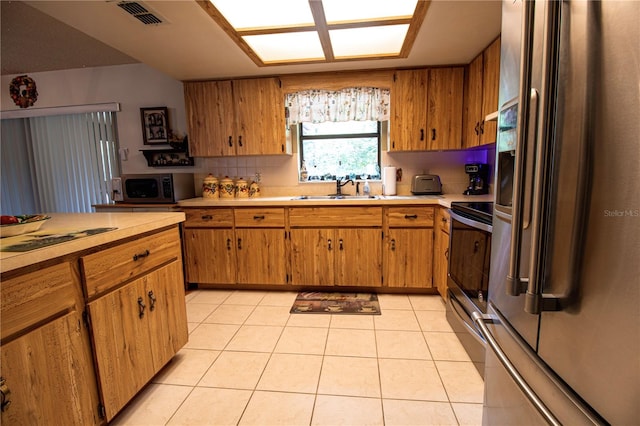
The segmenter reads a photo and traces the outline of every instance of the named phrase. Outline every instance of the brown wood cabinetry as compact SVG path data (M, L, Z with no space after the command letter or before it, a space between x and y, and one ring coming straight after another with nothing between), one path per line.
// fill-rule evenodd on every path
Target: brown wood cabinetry
M382 267L381 263L382 245L382 207L301 207L289 209L290 220L292 285L321 285L368 286L375 287L382 285Z
M438 68L395 71L391 94L391 120L390 129L391 133L389 151L408 151L461 149L461 140L464 70L461 66L460 67Z
M278 78L258 78L253 79L199 82L188 82L184 84L185 103L189 136L189 152L192 157L214 157L225 156L291 154L291 147L286 141L285 132L284 95Z
M101 424L98 407L99 401L87 327L82 318L83 302L80 290L79 273L68 261L57 265L12 277L3 275L1 292L2 318L1 378L0 387L3 393L1 423L9 425L46 424L74 424L91 425Z
M385 251L384 256L385 278L384 282L387 287L421 288L432 288L432 260L434 227L434 207L390 207L385 209L388 226L388 231L385 237Z
M467 66L465 79L464 110L464 147L468 148L496 142L497 132L497 123L493 121L485 121L486 116L498 110L499 75L500 67L500 38L498 38L481 53Z
M438 207L436 210L435 231L434 262L434 285L442 297L446 298L448 270L449 234L450 216L446 208Z

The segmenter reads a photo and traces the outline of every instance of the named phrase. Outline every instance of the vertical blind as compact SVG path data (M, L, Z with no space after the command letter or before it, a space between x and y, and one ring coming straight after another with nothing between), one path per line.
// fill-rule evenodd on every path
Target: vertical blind
M112 177L119 175L115 126L115 112L92 112L88 113L2 120L1 159L1 209L3 214L20 214L54 212L92 212L92 204L107 203L111 201L108 189L108 183Z

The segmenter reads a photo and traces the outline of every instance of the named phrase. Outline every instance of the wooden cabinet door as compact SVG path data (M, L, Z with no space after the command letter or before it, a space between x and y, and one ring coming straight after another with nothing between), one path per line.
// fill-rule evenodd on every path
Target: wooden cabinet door
M234 96L237 143L236 151L238 155L286 154L284 104L284 95L278 78L262 78L258 79L233 80L233 92Z
M98 417L98 405L97 390L91 356L87 341L83 337L83 320L78 312L74 311L8 343L3 343L1 351L2 376L10 393L5 399L12 402L0 415L1 423L5 425L33 425L38 424L83 425L95 425L103 423Z
M286 280L287 269L286 264L285 233L284 229L261 229L244 228L236 230L237 276L237 282L241 284L284 284Z
M233 101L233 95L231 81L210 81L206 82L184 82L185 105L189 138L189 152L191 156L203 157L235 155Z
M480 144L496 143L497 133L497 121L484 122L484 117L489 114L498 111L499 104L500 56L501 41L499 37L483 52L483 84L482 107L482 112L481 116L484 123L480 138L481 136Z
M483 54L479 54L467 67L467 77L465 83L464 102L465 100L464 115L464 136L463 147L468 148L478 146L481 133L482 117L483 76Z
M462 123L464 72L463 67L453 67L451 68L433 68L429 70L428 90L427 137L429 144L428 150L462 149Z
M433 284L433 269L432 265L433 241L433 229L429 228L407 229L399 229L391 228L386 243L386 250L385 254L387 274L385 278L385 284L390 287L421 288L431 288Z
M148 328L153 358L154 371L158 371L188 342L188 331L184 287L181 282L182 262L178 261L170 264L143 277L145 301L148 307L147 314Z
M290 230L291 240L292 285L322 285L333 286L335 282L334 266L335 232L331 229L312 229L303 228Z
M395 72L391 92L391 117L390 130L391 134L389 151L403 151L424 150L428 149L427 140L427 80L428 72L425 68L416 70L401 70Z
M110 421L125 404L142 388L155 373L147 318L149 305L145 293L145 286L141 278L88 304L93 333L94 352L107 420Z
M378 229L356 228L341 228L336 230L335 240L335 257L336 285L359 286L382 286L382 231Z
M441 207L437 209L436 218L434 257L434 284L443 298L446 298L448 274L449 230L450 216L445 208Z
M189 229L184 229L184 244L187 280L191 283L214 284L236 284L236 266L235 237L232 229Z

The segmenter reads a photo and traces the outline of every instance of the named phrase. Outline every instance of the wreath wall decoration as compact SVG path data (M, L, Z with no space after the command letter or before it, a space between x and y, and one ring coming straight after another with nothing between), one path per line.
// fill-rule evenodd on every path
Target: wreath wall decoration
M27 108L34 105L37 100L38 94L36 88L36 84L34 80L26 75L22 75L14 78L11 82L10 87L10 95L15 104L21 108Z

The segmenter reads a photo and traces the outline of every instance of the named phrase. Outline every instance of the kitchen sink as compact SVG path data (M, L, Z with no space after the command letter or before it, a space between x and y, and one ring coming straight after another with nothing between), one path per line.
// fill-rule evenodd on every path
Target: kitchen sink
M332 195L304 195L293 197L292 200L359 200L374 199L378 199L379 197L375 195L366 195L362 196L352 195L342 194L344 195L338 195L334 194Z

